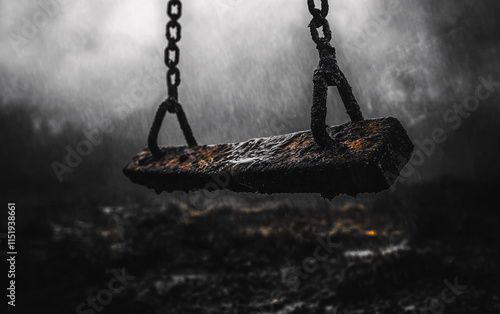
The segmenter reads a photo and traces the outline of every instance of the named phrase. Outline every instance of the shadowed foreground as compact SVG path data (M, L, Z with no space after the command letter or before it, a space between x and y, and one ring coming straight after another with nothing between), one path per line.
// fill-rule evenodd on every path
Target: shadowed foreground
M78 305L83 303L80 313L93 313L86 300L107 288L116 271L123 269L134 278L102 308L103 313L430 313L429 306L437 313L498 313L500 307L498 282L500 271L498 264L499 214L490 206L489 201L497 187L487 184L471 184L446 180L440 183L431 183L395 193L386 192L361 201L351 200L333 207L328 202L308 206L303 203L276 199L253 204L251 195L238 196L234 202L193 209L193 202L144 200L122 206L99 206L87 209L90 214L77 220L61 215L38 221L29 248L31 267L22 270L30 279L30 292L25 296L42 313L75 313ZM445 288L445 296L449 302L439 301ZM455 284L459 288L454 292L448 287Z

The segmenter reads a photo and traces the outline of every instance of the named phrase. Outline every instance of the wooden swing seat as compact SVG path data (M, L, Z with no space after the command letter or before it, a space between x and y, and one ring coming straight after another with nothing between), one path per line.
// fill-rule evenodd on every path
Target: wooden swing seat
M237 192L280 193L321 193L323 197L330 199L340 194L355 195L361 193L369 193L378 192L389 188L411 156L413 149L413 145L405 130L397 119L388 117L347 123L339 126L328 127L327 132L336 141L333 146L322 148L315 143L311 131L303 131L290 134L253 139L240 143L196 146L192 147L162 147L163 158L155 159L147 149L137 155L123 170L125 174L133 182L160 192L184 191L226 189Z

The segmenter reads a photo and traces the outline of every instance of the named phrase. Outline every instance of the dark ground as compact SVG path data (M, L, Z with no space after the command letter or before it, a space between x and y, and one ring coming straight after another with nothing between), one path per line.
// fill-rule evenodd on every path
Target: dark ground
M498 265L500 230L499 212L491 201L499 190L498 182L471 183L448 179L418 185L400 184L396 191L361 197L357 200L346 197L331 203L307 196L294 197L240 195L224 193L205 205L194 208L192 195L180 194L136 198L120 205L106 206L97 203L54 200L46 206L36 207L37 216L25 223L19 250L23 252L19 264L18 302L20 313L75 313L78 305L105 288L113 277L112 270L124 269L135 278L102 309L102 313L472 313L500 313L500 269ZM314 255L318 237L339 244L339 248L315 269L315 262L306 259ZM441 307L435 300L447 286L445 280L468 286L454 301ZM304 275L302 279L292 270L297 265ZM85 306L81 313L94 313ZM391 245L400 249L390 250Z

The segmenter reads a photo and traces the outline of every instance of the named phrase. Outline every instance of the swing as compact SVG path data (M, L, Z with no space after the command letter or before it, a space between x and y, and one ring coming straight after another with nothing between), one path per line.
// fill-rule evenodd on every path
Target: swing
M413 145L405 130L398 120L390 117L364 120L349 83L337 64L335 50L330 43L332 34L326 17L329 9L327 0L321 0L321 9L315 8L314 0L308 0L308 8L313 17L309 26L312 38L318 49L320 60L313 76L313 102L311 110L311 130L250 140L240 143L209 145L198 145L195 139L182 106L178 101L177 89L180 83L178 42L180 38L181 27L178 21L182 13L182 3L178 0L169 0L167 10L170 19L166 28L167 46L165 50L165 63L168 69L167 74L168 97L158 108L148 138L148 148L137 155L122 171L133 182L160 192L228 189L236 192L277 193L320 193L323 197L331 199L340 194L352 195L377 192L387 189L394 183L400 171L409 160L413 150ZM157 140L163 120L167 112L176 114L188 146L179 147L158 147ZM331 127L325 124L328 86L336 86L352 122ZM324 37L319 36L318 28L322 28Z

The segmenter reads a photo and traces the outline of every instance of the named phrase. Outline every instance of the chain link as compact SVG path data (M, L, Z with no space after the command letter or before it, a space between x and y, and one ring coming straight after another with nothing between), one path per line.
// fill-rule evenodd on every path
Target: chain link
M178 100L178 87L181 82L180 72L177 66L180 59L180 51L177 44L181 39L181 34L182 28L178 21L182 15L182 3L178 0L172 0L168 2L167 10L167 14L170 19L166 26L166 37L168 44L165 50L165 64L168 68L167 75L167 85L169 97ZM171 53L175 56L172 57Z
M182 28L179 21L182 15L182 4L180 0L169 0L167 7L167 15L170 19L166 26L165 35L168 43L164 52L164 63L168 69L166 75L166 80L168 92L168 98L159 107L155 116L148 138L148 145L151 152L155 158L160 158L163 154L157 143L158 135L166 112L172 113L176 114L188 146L198 146L194 137L186 116L181 105L178 101L178 88L181 82L181 76L179 68L177 67L180 61L180 50L177 44L181 39L182 35Z
M308 7L309 11L313 17L309 25L311 33L313 40L316 44L320 44L320 42L330 42L332 38L332 33L327 19L326 18L329 12L329 5L327 0L321 0L321 10L316 8L315 9L315 4L314 0L308 0ZM319 33L316 29L322 27L323 27L323 33L324 37L322 38L319 37Z

